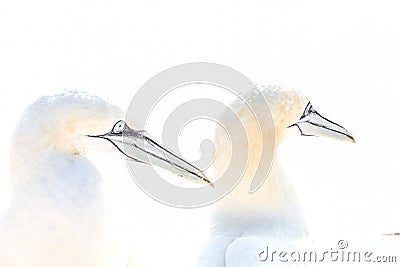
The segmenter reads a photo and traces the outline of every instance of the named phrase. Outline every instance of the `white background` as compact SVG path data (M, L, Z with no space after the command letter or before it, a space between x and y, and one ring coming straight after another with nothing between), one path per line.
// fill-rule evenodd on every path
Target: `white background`
M311 138L297 138L285 141L280 148L280 156L292 180L308 218L311 232L317 236L328 232L355 233L362 235L379 235L387 232L400 231L399 192L400 178L398 124L400 89L400 24L399 7L396 1L201 1L194 2L182 1L45 1L2 1L0 5L0 121L2 126L0 140L0 214L5 211L10 195L8 165L8 148L14 127L22 110L39 96L68 89L77 89L89 91L113 102L126 109L136 90L155 74L175 65L198 61L215 62L237 69L259 84L276 84L297 88L309 96L318 111L349 129L357 140L356 144ZM141 200L136 203L139 210L157 209L157 216L150 212L144 220L151 222L153 239L148 246L158 237L156 248L165 246L153 260L161 262L174 259L179 263L194 257L207 233L208 210L177 211L161 206L136 189L135 194ZM132 182L122 162L118 165L121 180ZM112 173L117 165L102 166L104 172ZM191 151L198 140L191 140ZM161 215L165 217L165 221L155 221ZM182 150L186 152L185 142L181 142Z

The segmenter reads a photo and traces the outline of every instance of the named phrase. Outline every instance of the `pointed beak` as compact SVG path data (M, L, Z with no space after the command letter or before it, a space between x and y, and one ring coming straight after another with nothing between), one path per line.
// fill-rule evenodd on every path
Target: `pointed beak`
M340 125L326 118L313 109L312 105L309 103L306 108L302 116L299 121L293 124L288 127L297 127L300 132L302 136L309 136L326 137L338 140L345 141L349 141L355 143L355 139L351 133L346 129Z
M152 164L167 170L179 176L201 184L210 185L214 187L205 174L197 167L165 148L149 137L145 131L136 131L127 126L122 133L116 134L112 132L101 135L86 135L89 137L105 139L111 143L123 154L130 160L147 164Z

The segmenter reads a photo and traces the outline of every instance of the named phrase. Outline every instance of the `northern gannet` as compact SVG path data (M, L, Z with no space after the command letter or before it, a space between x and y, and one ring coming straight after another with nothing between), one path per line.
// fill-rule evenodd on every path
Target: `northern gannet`
M13 196L9 209L0 222L0 266L13 267L43 267L66 266L75 267L128 266L128 249L108 230L110 217L106 204L103 178L93 164L86 156L85 152L96 151L118 151L109 144L100 138L88 138L87 135L108 138L114 138L114 143L122 140L122 136L117 134L129 128L123 123L117 121L111 134L99 135L109 130L122 114L119 108L93 95L74 91L68 91L57 95L41 97L25 110L15 132L11 150L10 161ZM178 167L182 176L189 167L183 161L158 144L152 147L151 153L144 151L150 157L142 157L142 161L150 163L153 155L162 155L166 158L157 158L158 165L175 172ZM153 142L141 135L136 137L135 141ZM169 160L164 165L160 164L164 160ZM117 177L108 177L114 181Z
M247 132L249 155L247 167L241 180L236 187L223 198L216 203L211 226L210 236L197 262L198 267L212 266L217 267L227 266L231 267L246 266L272 266L258 259L259 254L268 245L277 249L287 246L289 241L299 239L305 236L307 231L296 196L279 162L278 158L274 158L270 171L266 180L256 192L250 194L249 189L258 164L267 164L267 162L259 162L264 138L270 138L274 133L276 148L287 134L296 132L303 136L322 136L342 140L354 142L354 138L346 129L324 117L315 110L307 98L294 90L289 90L274 86L257 88L243 96L244 102L251 101L256 109L265 106L266 100L271 111L274 125L258 125L251 112L239 100L229 105L238 115ZM216 155L213 165L215 177L221 177L229 164L232 155L231 146L228 139L224 139L223 128L218 125L215 134ZM235 135L240 129L241 125L231 126L230 136ZM239 144L240 151L247 154L247 147L243 141L243 145ZM224 125L224 113L219 121ZM217 183L215 190L219 190ZM241 174L241 169L236 171Z

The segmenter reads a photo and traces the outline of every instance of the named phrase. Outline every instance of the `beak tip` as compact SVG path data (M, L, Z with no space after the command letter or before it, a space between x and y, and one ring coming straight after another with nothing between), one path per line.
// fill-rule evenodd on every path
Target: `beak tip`
M350 140L349 141L353 143L356 143L356 139L354 137L351 133L348 133L348 137Z
M215 185L211 182L207 176L203 174L202 177L202 181L207 185L209 185L213 188L215 188Z

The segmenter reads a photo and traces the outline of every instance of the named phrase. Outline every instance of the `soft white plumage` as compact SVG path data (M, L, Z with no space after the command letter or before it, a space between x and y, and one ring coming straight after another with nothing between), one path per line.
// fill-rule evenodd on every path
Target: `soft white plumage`
M307 231L296 196L277 158L274 161L267 179L261 187L254 194L249 194L250 185L259 164L268 164L259 160L264 141L274 137L277 147L288 132L300 130L304 134L328 136L353 141L350 133L340 126L329 121L313 111L304 118L301 118L309 104L308 99L294 90L287 90L277 87L264 87L250 92L243 96L246 101L251 101L257 109L265 105L264 96L267 101L272 113L274 128L267 125L259 125L250 111L237 101L230 106L239 116L247 132L249 155L248 164L243 177L239 184L224 198L217 203L213 218L210 237L199 258L197 266L231 267L246 266L272 266L258 260L258 255L268 244L276 249L290 247L290 241L302 238L306 235ZM223 174L231 159L231 147L227 138L223 138L222 128L218 127L215 134L216 156L214 163L215 176L219 177ZM325 129L317 130L306 124L318 119L337 132L332 132ZM247 153L247 147L244 141L240 148L243 153ZM233 135L240 131L240 125L236 125L237 129L229 132ZM220 118L223 126L226 121L224 115ZM298 122L297 127L288 127Z
M95 96L77 92L66 92L58 95L42 97L25 110L16 130L11 151L11 170L13 189L12 202L6 214L0 223L0 266L12 267L23 266L75 266L95 267L104 266L126 266L128 258L108 234L108 224L102 184L103 179L95 167L85 156L85 151L100 147L109 148L108 144L100 140L83 137L87 134L98 134L106 132L121 115L120 109Z

